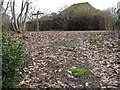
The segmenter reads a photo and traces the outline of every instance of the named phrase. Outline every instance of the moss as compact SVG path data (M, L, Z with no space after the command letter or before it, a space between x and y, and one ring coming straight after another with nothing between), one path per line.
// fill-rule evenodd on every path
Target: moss
M66 40L66 44L65 45L69 47L74 47L79 43L75 40Z
M64 63L63 63L55 65L57 67L62 67L67 66L72 64L70 62L66 62Z
M96 36L92 36L94 37L91 37L90 42L92 45L95 45L101 48L102 48L104 43L102 39Z
M50 88L62 88L60 86L53 84L51 84L47 87Z
M61 74L65 75L65 76L69 74L68 70L69 71L71 71L71 74L76 77L81 77L86 75L90 75L93 74L91 71L83 68L79 68L75 69L69 69L61 72Z
M91 75L93 73L89 70L87 70L83 68L80 68L76 69L70 69L68 70L72 72L72 76L73 75L76 77L80 77L86 75Z
M74 54L73 57L78 58L82 57L81 56L81 54L77 52L77 53Z
M52 39L50 43L54 46L57 45L69 47L76 47L77 44L78 46L78 41L76 40L66 39L62 39L59 37L54 38L53 41Z
M66 76L68 74L69 74L67 70L63 71L59 73Z

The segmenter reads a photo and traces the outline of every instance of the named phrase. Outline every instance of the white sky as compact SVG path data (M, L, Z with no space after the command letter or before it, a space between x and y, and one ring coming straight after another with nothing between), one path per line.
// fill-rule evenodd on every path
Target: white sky
M89 2L92 6L98 9L102 9L100 10L106 9L106 8L115 6L116 8L116 5L119 0L32 0L34 1L33 4L37 7L35 8L40 8L42 11L43 9L47 10L47 9L54 12L55 11L57 11L61 8L66 5L69 6L75 3L85 2Z
M44 11L48 12L49 11L53 12L57 12L58 10L66 5L69 6L76 3L87 2L88 2L94 7L101 10L111 7L114 7L112 6L116 7L117 6L117 2L120 1L120 0L29 0L32 1L32 6L36 8L36 12L37 10L42 11L46 12ZM17 5L19 6L21 1L23 0L16 0ZM4 0L6 1L8 0Z

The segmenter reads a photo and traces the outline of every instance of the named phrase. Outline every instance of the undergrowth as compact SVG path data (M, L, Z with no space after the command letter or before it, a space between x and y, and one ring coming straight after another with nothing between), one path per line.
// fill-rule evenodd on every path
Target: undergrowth
M24 70L22 69L27 65L28 53L27 55L24 51L25 43L21 42L23 43L17 44L15 40L12 40L11 35L5 34L3 32L2 39L2 87L5 88L14 88L19 87L19 84L22 79L22 77L20 75L20 71Z

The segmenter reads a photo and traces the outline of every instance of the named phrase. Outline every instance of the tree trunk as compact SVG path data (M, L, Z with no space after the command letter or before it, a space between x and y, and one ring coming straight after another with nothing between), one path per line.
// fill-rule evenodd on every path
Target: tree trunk
M11 1L10 3L11 7L11 11L12 17L11 22L14 30L21 33L23 36L24 38L24 34L26 30L26 21L27 15L29 8L29 0L24 1L26 0L22 0L21 9L19 14L17 18L15 12L15 0L12 2L12 0Z
M0 89L2 89L2 55L1 57L2 53L2 34L1 36L2 32L2 14L1 16L2 8L2 2L0 0Z
M2 7L2 2L0 0L0 32L1 34L2 24L2 16L1 13L2 15L1 11Z

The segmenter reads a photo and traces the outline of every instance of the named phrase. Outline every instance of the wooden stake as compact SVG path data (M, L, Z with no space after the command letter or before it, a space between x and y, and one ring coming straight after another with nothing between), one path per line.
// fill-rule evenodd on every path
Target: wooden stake
M38 10L37 13L31 15L37 15L37 31L39 31L39 23L38 16L44 13L40 13Z

